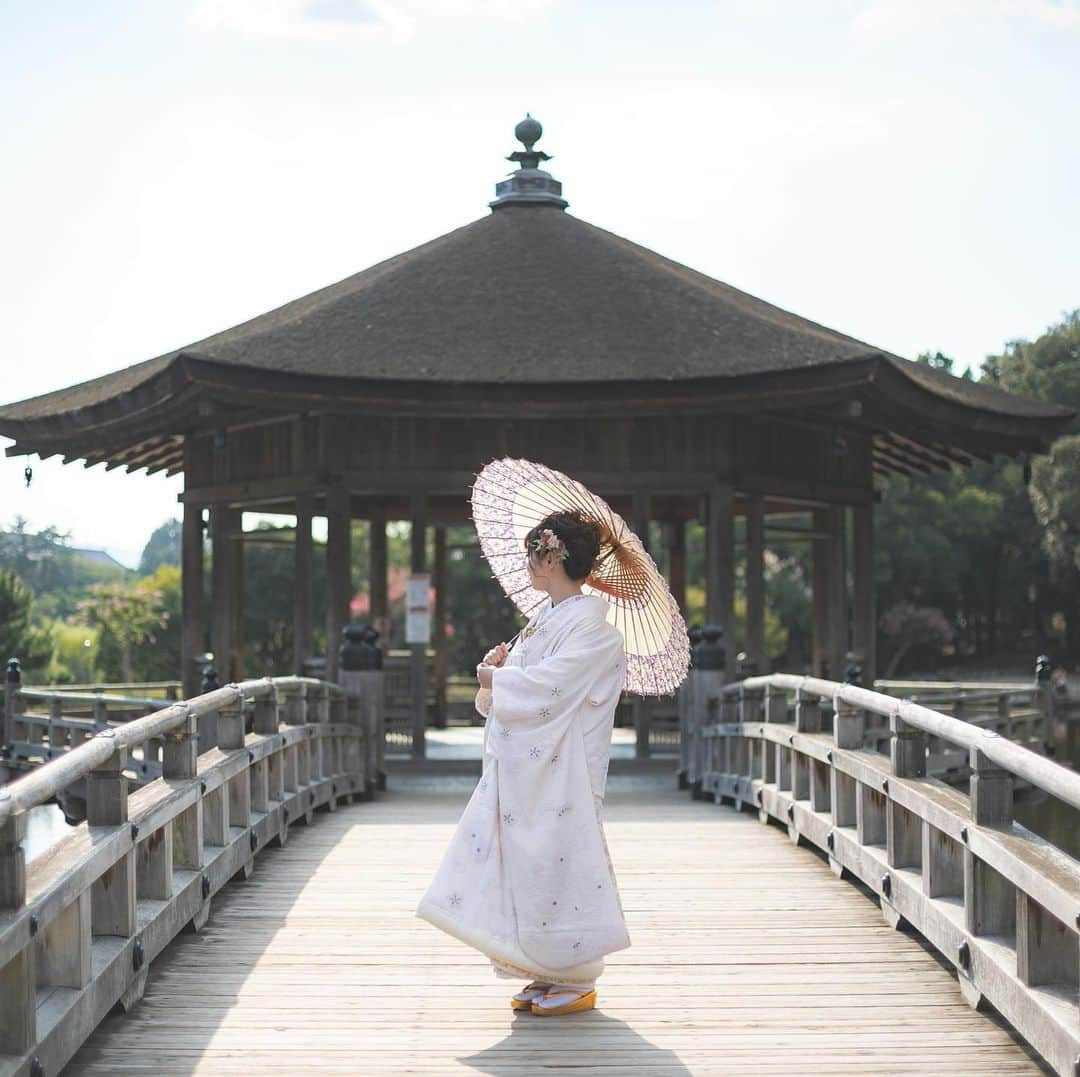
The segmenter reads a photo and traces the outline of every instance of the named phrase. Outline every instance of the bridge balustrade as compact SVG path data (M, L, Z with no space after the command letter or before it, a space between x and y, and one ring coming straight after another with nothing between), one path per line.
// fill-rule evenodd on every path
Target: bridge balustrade
M105 719L100 693L90 697L99 710L93 726L54 714L56 694L45 726L23 709L38 696L8 679L8 729L43 730L56 757L0 789L0 1074L56 1074L114 1005L128 1009L142 996L151 962L182 929L200 930L209 916L213 895L235 876L250 877L256 856L270 843L285 844L292 823L313 823L316 809L335 810L339 802L371 798L379 784L379 711L362 695L313 678L279 677L233 683L183 702L141 700L144 716L112 725ZM22 844L29 809L54 799L76 782L85 782L86 821L28 864ZM160 745L160 776L129 792L140 773L131 756L153 742ZM20 743L42 747L36 733Z
M975 1007L990 1003L1061 1074L1080 1072L1080 1012L1077 1005L1080 970L1080 862L1013 820L1013 788L1022 781L1080 811L1080 775L995 732L920 704L852 685L778 673L724 685L720 671L693 669L685 689L684 716L688 732L684 783L698 795L756 807L760 821L784 825L792 841L819 849L837 877L861 880L878 898L885 920L894 927L912 926L954 965L963 997ZM966 753L971 775L968 793L927 774L929 744L945 744ZM887 755L877 750L881 729L887 730Z

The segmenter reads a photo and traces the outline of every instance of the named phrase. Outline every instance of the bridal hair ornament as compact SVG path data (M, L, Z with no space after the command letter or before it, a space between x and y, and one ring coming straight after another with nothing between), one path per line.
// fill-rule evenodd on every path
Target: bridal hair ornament
M563 541L549 528L545 528L540 531L538 536L531 541L530 546L537 556L541 557L548 553L552 554L557 560L564 561L568 556L568 551Z

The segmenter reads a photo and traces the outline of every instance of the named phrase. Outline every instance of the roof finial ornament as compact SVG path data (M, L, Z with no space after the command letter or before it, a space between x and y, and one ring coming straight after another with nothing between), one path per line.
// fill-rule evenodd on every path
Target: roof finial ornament
M561 197L562 189L561 183L538 167L541 162L551 160L552 156L533 147L543 134L542 125L527 112L526 117L515 126L514 135L526 147L509 155L506 159L518 163L519 169L504 180L496 184L496 199L488 204L493 209L509 204L547 204L564 208L569 204Z

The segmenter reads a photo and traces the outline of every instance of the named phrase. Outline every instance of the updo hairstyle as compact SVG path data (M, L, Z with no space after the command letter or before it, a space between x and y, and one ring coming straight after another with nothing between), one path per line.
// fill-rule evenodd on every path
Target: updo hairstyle
M538 537L543 529L548 528L566 545L567 557L561 562L568 578L575 581L587 578L593 570L599 553L601 532L599 525L579 510L571 509L551 513L535 525L525 536L525 547L527 552L532 552L530 545Z

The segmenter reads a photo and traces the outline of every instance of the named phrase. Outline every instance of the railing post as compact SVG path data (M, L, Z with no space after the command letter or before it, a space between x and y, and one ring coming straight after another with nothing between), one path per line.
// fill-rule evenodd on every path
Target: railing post
M34 944L30 940L0 970L0 1053L22 1055L36 1043L36 977ZM27 818L25 812L8 817L0 826L0 911L15 910L24 907L26 894L26 874L25 851L21 843L25 835ZM12 683L9 678L7 687L10 696ZM0 796L11 796L0 789ZM9 663L9 677L13 666Z
M692 694L695 681L693 674L695 650L702 637L701 626L695 625L689 628L688 637L690 644L690 663L687 677L677 690L677 710L679 722L679 765L677 773L677 783L680 790L688 789L689 784L691 741L691 720L693 712Z
M198 719L198 751L200 755L218 745L218 712L210 711L200 715ZM209 665L204 668L200 694L206 694L212 691L216 691L220 686L216 669Z
M162 756L162 778L166 781L193 781L197 778L198 755L198 719L189 713L182 724L165 735ZM194 803L176 816L172 823L173 863L175 867L191 870L200 870L203 864L203 822L202 799L199 795Z
M384 766L385 738L383 651L378 644L379 632L371 625L348 624L342 631L342 642L339 654L339 683L350 700L358 699L358 717L364 731L365 756L363 770L364 798L371 800L377 790L386 790L386 776Z
M694 653L692 676L694 680L691 696L693 707L691 718L691 747L688 778L693 799L702 799L704 795L703 784L706 752L703 734L703 728L717 720L718 706L725 675L726 655L722 642L723 630L719 625L706 625Z
M245 748L244 695L237 684L229 684L235 691L235 697L218 711L218 747L225 751L237 750ZM247 768L228 780L228 826L248 827L250 823L251 795L249 764Z
M926 734L921 730L908 724L897 713L893 713L889 718L890 738L890 759L893 776L904 778L922 778L926 776Z
M855 827L857 822L857 784L854 778L838 769L834 760L830 770L830 796L834 827ZM843 701L839 696L834 696L833 736L836 749L861 749L865 725L865 711Z
M254 733L265 736L274 735L278 733L280 721L280 703L277 688L271 681L269 692L256 697L254 703L253 728Z
M801 689L797 689L795 697L795 728L797 732L810 733L821 732L821 706L819 697L812 693L808 693Z
M970 805L972 821L979 826L1007 827L1013 822L1013 777L1011 773L993 764L978 747L972 747L969 755L971 772L970 785ZM997 736L988 731L985 736Z
M134 837L130 848L92 884L92 929L94 935L116 935L128 937L134 934L136 925L136 885ZM128 821L128 800L127 779L123 772L127 762L127 748L120 748L88 775L86 785L87 827L116 827ZM95 735L102 738L115 736L113 729L106 729Z
M95 698L92 705L92 715L94 724L95 734L108 728L108 711L107 704L103 697L103 689L99 688L95 688L94 692Z
M3 743L4 747L10 746L15 739L15 727L21 681L21 670L19 660L13 657L7 663L5 681L5 697Z
M922 868L922 820L889 797L886 802L886 847L888 864L893 867ZM926 735L922 730L910 725L895 712L889 716L891 773L898 778L913 779L926 777Z
M1055 698L1051 675L1051 662L1049 656L1044 654L1037 657L1035 673L1038 705L1042 717L1043 733L1043 741L1048 753L1054 744L1055 722Z

